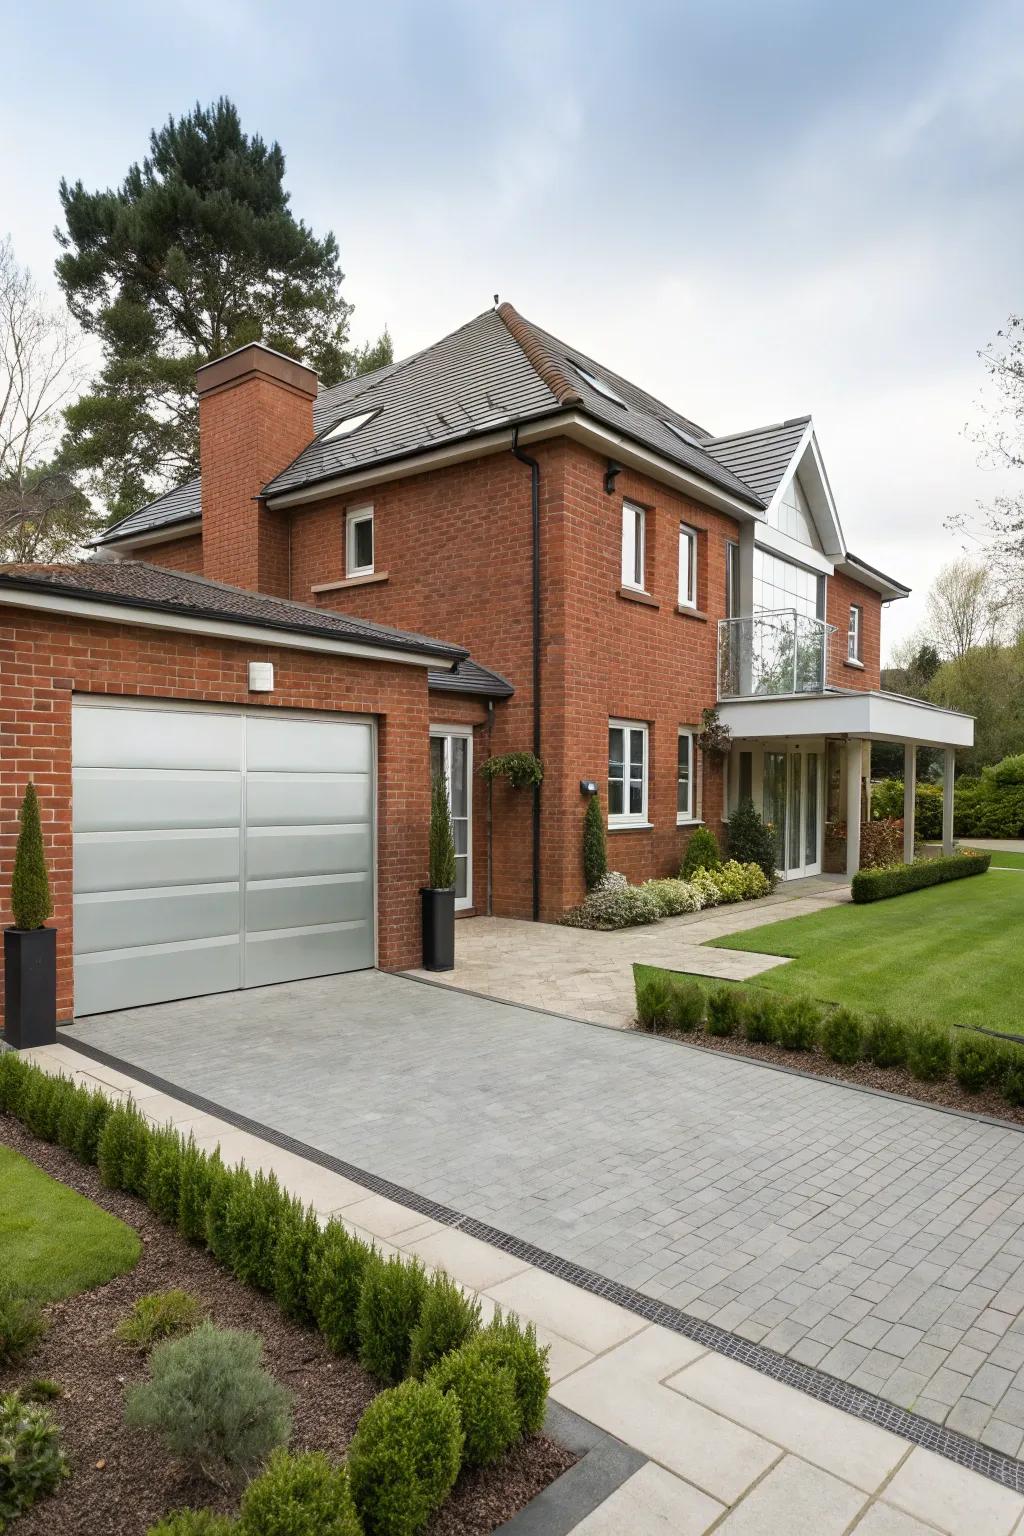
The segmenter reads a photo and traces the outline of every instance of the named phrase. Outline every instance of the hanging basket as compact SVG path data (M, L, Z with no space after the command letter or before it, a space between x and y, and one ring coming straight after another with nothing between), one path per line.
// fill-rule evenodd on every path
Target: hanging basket
M695 737L698 748L707 756L722 758L728 756L732 746L732 733L730 728L721 721L718 710L712 707L702 710L702 727Z

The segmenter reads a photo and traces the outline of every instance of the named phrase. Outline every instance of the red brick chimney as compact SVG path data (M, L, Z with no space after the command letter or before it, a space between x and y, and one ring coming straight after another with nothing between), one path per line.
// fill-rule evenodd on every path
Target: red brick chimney
M264 486L305 448L313 438L313 402L318 391L315 371L258 343L251 343L198 369L198 377L203 548L203 573L208 578L275 595L288 596L288 521L283 515L269 512L256 498Z

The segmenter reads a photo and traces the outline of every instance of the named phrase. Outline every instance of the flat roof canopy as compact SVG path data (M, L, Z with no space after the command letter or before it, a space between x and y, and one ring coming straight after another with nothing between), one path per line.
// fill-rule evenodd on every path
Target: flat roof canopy
M828 735L967 748L974 745L974 718L918 700L880 691L852 691L779 696L766 696L720 703L719 716L736 738L791 738Z

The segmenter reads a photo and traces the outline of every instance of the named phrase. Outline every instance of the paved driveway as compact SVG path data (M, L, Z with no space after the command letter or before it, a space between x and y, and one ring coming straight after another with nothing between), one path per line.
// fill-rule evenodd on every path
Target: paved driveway
M1024 1428L1024 1133L639 1035L557 1018L374 971L103 1016L78 1024L69 1034L338 1157L590 1268L1017 1455Z

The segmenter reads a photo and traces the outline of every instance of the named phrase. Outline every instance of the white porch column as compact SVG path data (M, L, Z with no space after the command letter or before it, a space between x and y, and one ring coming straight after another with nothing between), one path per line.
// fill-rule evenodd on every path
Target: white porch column
M955 750L947 746L944 750L942 831L943 853L947 855L953 853L954 793L955 771Z
M861 821L861 790L863 770L863 744L861 738L850 738L847 743L846 759L847 843L847 874L851 879L858 872L860 865Z
M904 745L904 863L913 863L915 843L916 771L917 742L907 741Z

